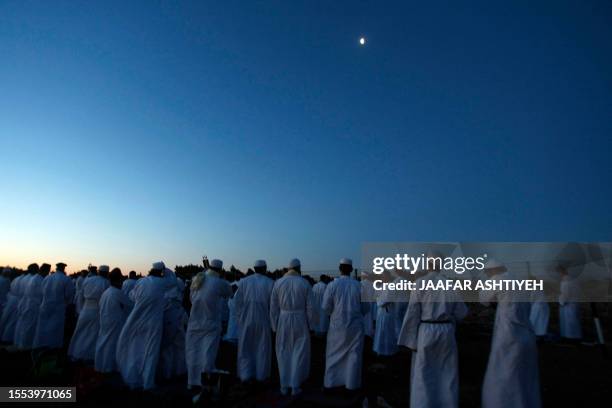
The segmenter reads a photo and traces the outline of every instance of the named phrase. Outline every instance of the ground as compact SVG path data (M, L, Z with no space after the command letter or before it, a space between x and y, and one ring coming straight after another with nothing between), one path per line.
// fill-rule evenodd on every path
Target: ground
M269 384L257 386L240 384L234 379L236 346L223 342L218 361L218 367L231 371L231 375L220 378L220 395L204 396L199 403L201 406L262 407L361 406L365 397L370 396L370 406L387 404L392 407L407 407L409 397L410 351L404 350L390 358L379 358L368 353L364 358L363 389L359 394L348 394L337 389L328 394L321 389L324 369L324 340L313 337L311 375L304 387L304 394L297 398L282 397L278 391L278 382L276 364L272 370L274 375ZM77 400L81 405L100 406L114 405L191 406L193 394L185 388L186 378L178 378L172 381L160 382L161 386L153 392L131 391L123 387L117 375L103 376L95 373L91 368L71 363L57 364L54 356L42 357L26 352L9 352L5 347L0 350L0 384L4 386L48 385L77 385ZM605 356L601 348L591 343L594 338L593 322L585 305L583 324L586 343L576 345L560 343L554 336L539 344L541 388L544 407L578 406L599 406L612 399L612 360ZM480 403L481 386L486 366L491 338L493 311L472 306L470 316L458 327L457 336L460 359L460 407L477 407ZM612 339L609 305L599 305L607 340ZM551 309L551 332L556 332L556 308ZM35 369L32 361L39 361Z

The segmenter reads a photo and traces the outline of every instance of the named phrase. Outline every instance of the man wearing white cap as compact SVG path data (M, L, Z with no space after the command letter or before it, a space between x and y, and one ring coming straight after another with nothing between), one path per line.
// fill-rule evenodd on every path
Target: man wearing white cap
M106 265L101 265L98 269L97 275L89 277L82 283L83 305L68 351L69 357L73 360L93 361L95 357L96 342L99 330L99 301L103 293L110 285L108 279L109 267Z
M301 265L299 259L293 259L289 264L288 270L283 277L276 281L271 294L270 309L270 317L273 330L276 334L276 350L280 381L281 393L286 396L290 389L294 396L301 392L300 385L308 377L310 368L310 338L309 327L314 328L313 306L314 302L312 289L309 283L301 277Z
M234 306L238 324L238 346L237 369L239 378L244 382L254 379L258 381L264 381L270 376L271 358L272 354L271 331L269 319L269 310L270 298L274 282L265 275L267 268L266 260L259 260L254 263L254 274L241 280L237 291L234 296Z
M492 343L482 390L482 408L507 407L523 407L536 408L541 406L539 383L539 375L536 337L530 322L530 303L525 299L521 299L519 295L508 290L502 291L491 290L481 292L481 301L486 304L496 300L497 304ZM493 280L510 279L505 265L491 258L485 265L485 273Z
M164 262L155 262L147 277L139 280L136 285L130 292L129 298L134 302L134 306L121 331L117 344L116 361L123 380L130 388L142 388L146 390L154 388L158 362L159 360L163 329L165 284L162 278L165 267Z
M321 275L318 282L314 284L312 288L315 307L317 318L317 323L314 329L316 335L322 337L327 333L329 326L329 315L323 311L322 307L323 297L327 287L328 281L328 277L325 275Z
M165 267L163 276L165 287L165 291L164 298L165 302L164 313L164 323L160 357L160 371L163 378L167 379L185 374L186 370L185 351L186 326L188 317L182 304L184 285L179 280L171 269Z
M20 302L23 297L23 280L26 279L27 274L22 274L12 279L9 292L7 296L7 301L4 307L0 321L0 341L9 343L13 343L16 323L18 318L18 310Z
M435 290L418 290L412 292L408 306L399 335L398 344L412 349L412 365L410 383L410 407L458 407L458 354L455 336L455 324L466 316L468 310L458 293L453 291ZM434 260L427 263L427 274L416 281L416 287L420 288L427 280L436 283L444 278L440 274L440 264ZM442 256L435 253L430 253L427 257L438 258Z
M61 262L56 265L56 272L46 277L42 282L42 299L33 347L38 348L46 347L51 348L62 348L64 339L64 328L66 308L73 300L75 289L73 282L65 273L66 264Z
M191 298L192 306L186 336L186 357L188 377L188 388L202 386L202 374L207 374L207 378L217 371L215 363L222 333L222 314L221 307L233 292L228 282L221 278L223 262L213 258L207 270L196 275L191 286Z
M29 270L30 275L26 282L24 279L23 298L19 306L19 316L15 328L15 334L14 343L16 347L22 350L28 350L32 348L38 317L39 310L42 299L42 294L41 287L43 276L40 272L42 270L46 271L45 276L48 274L47 265L50 270L50 265L46 264L39 268L37 267L35 273L33 270Z
M366 301L369 306L368 311L364 317L364 336L371 338L373 338L375 333L375 328L374 323L376 320L377 308L376 301L376 292L373 286L371 275L365 271L361 271L361 294L362 300Z
M326 365L324 381L324 387L329 388L343 386L350 390L355 390L361 387L361 374L363 354L363 340L364 332L363 317L368 311L369 305L361 302L361 284L356 280L349 278L353 269L351 260L347 258L340 259L339 269L342 276L329 283L323 298L322 308L325 313L331 316L327 339L326 354Z

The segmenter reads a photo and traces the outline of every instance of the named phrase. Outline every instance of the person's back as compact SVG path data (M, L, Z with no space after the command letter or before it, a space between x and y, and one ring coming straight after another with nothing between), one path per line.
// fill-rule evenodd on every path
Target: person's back
M109 286L104 292L100 298L99 305L99 332L97 337L94 364L95 369L99 372L112 372L117 370L116 357L116 347L120 333L126 320L133 306L133 304L121 290L114 286Z
M241 380L246 381L254 378L259 381L266 380L270 376L271 354L272 350L271 343L271 330L269 318L269 305L271 293L274 285L272 280L260 273L256 273L241 280L233 299L239 329L237 370Z
M163 326L164 296L165 290L162 277L150 276L140 279L130 294L130 300L134 301L134 306L122 328L117 345L116 361L124 382L131 388L143 387L145 389L150 389L154 387L156 370L159 357Z
M0 323L0 341L10 343L14 342L14 335L16 323L18 319L19 309L19 304L21 300L19 296L21 281L24 277L24 275L19 275L11 281L6 303L1 316Z
M59 270L45 278L42 283L42 302L40 307L39 316L34 343L34 348L45 347L54 348L58 348L62 347L64 338L64 328L66 307L72 302L75 290L72 280L66 276L64 272Z
M370 305L361 303L361 284L357 281L350 278L349 274L352 269L352 260L351 263L341 263L341 267L351 267L349 271L328 284L323 299L322 308L330 317L326 351L326 364L324 386L328 388L344 386L351 391L361 387L361 377L363 346L363 334L364 328L363 317Z
M285 276L276 281L271 294L270 309L270 316L273 329L276 333L276 351L280 377L281 393L286 394L291 387L293 394L301 393L300 385L308 377L310 368L310 343L309 324L313 327L313 307L314 300L310 284L300 276L298 271L290 270Z
M42 284L43 278L39 273L31 275L23 289L23 296L24 298L16 328L15 337L15 344L19 349L27 350L32 348L37 324L39 311L42 300Z
M323 335L327 332L329 325L329 316L323 311L322 306L323 297L327 287L327 284L321 280L312 287L313 294L317 315L317 323L315 327L315 332L319 335Z

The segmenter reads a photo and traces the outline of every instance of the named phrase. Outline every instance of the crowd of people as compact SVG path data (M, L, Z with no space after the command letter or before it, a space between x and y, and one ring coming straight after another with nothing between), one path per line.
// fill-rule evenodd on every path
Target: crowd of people
M50 265L30 264L24 274L5 267L0 278L0 340L20 350L58 349L68 344L67 355L72 360L92 365L100 373L118 372L129 388L152 390L158 380L186 375L188 388L197 392L210 386L222 371L215 366L220 343L224 337L237 343L237 375L242 382L265 382L271 377L272 359L276 356L281 395L299 395L311 368L311 336L326 337L324 389L343 388L353 393L361 388L365 338L371 338L372 351L381 356L393 356L401 346L413 350L410 377L410 407L457 406L459 389L458 366L458 349L455 337L456 326L468 314L468 307L454 291L414 291L400 301L386 292L376 294L372 284L375 276L363 272L359 278L352 277L353 265L350 259L344 258L339 261L339 277L333 278L323 274L318 282L302 277L300 260L291 260L282 276L273 280L265 260L257 260L247 275L231 282L224 275L222 260L205 261L204 269L186 281L162 262L155 262L146 277L139 278L134 271L125 279L120 269L101 265L68 277L65 272L66 264L58 263L52 274ZM536 407L541 406L536 338L546 334L550 312L546 300L535 296L532 302L514 302L508 293L492 291L482 295L482 303L496 305L493 339L482 390L482 407ZM578 304L571 301L572 281L564 278L561 283L560 312L561 336L575 341L582 337ZM382 279L389 281L405 279L434 280L444 279L432 262L419 275L383 273ZM508 269L501 263L490 259L484 270L490 279L503 279ZM65 334L65 322L68 312L78 315L75 332Z

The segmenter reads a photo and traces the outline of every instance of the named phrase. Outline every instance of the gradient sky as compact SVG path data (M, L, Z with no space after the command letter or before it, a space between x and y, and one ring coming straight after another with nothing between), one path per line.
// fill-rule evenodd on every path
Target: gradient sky
M565 241L611 241L612 195L610 183L612 140L612 5L609 1L443 2L277 1L264 2L0 1L0 9L0 209L0 264L67 261L70 271L100 262L144 272L153 260L163 259L170 265L198 262L203 253L243 267L265 257L271 267L284 266L291 257L300 257L306 270L334 269L338 259L347 255L359 261L362 241ZM357 43L362 34L369 40L364 48Z

